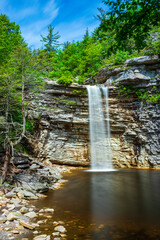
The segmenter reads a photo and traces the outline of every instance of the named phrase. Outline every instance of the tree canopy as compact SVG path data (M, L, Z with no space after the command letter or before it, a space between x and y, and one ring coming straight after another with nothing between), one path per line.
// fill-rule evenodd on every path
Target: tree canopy
M9 55L13 50L20 42L22 39L20 32L19 25L17 25L13 22L10 22L9 18L4 14L1 14L0 17L0 64L4 63L9 57Z
M131 38L134 40L135 48L139 50L146 46L146 39L150 33L154 26L159 25L160 21L160 1L158 0L119 0L104 0L103 2L107 8L106 12L103 8L99 9L99 14L97 15L101 23L100 22L99 30L103 30L105 32L111 32L115 34L115 38L116 42L118 48L124 49L128 42Z

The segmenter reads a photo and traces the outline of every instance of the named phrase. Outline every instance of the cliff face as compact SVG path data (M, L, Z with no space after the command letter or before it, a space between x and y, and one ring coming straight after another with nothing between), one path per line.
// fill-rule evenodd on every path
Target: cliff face
M116 167L160 167L160 105L153 103L146 103L140 100L135 93L139 89L143 89L144 93L153 91L153 87L157 86L154 91L158 92L160 88L160 60L157 55L152 57L142 57L127 61L123 67L110 69L104 67L94 78L95 81L109 87L109 108L110 114L111 136L113 162ZM30 142L32 146L35 156L41 160L48 160L54 163L89 166L90 162L90 158L88 108L88 99L85 86L77 86L63 87L53 82L48 81L44 92L33 101L30 110L30 117L36 120L35 132ZM123 91L120 96L119 85L130 89L130 95L126 95Z
M42 160L48 160L54 163L66 164L71 165L81 165L85 166L89 165L88 148L89 137L88 118L88 100L85 87L65 87L58 85L54 82L48 81L44 93L32 102L32 110L30 110L30 117L36 119L36 127L33 138L31 138L31 144L32 144L34 153L36 157Z

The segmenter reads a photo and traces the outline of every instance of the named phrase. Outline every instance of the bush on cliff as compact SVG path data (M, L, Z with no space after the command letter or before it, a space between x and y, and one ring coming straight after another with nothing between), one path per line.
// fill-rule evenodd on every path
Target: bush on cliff
M62 85L67 86L73 83L74 79L71 75L65 76L67 75L63 75L57 80L57 84L58 83Z

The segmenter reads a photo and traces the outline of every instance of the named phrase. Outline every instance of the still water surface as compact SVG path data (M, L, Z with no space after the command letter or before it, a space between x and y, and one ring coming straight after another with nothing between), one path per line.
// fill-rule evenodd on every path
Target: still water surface
M80 240L137 240L142 239L147 240L152 239L160 240L160 171L144 170L125 170L127 169L114 172L99 172L95 173L93 172L75 171L71 176L67 177L69 181L64 184L62 188L48 193L46 198L40 200L36 203L38 208L48 207L56 209L53 217L47 225L41 227L41 233L50 234L52 233L54 228L52 223L54 219L64 221L67 232L67 239L71 240L75 239Z

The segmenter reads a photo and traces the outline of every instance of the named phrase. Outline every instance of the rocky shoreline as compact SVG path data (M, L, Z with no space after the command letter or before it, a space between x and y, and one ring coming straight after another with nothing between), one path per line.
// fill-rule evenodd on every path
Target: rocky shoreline
M9 240L13 239L30 240L30 239L37 240L53 240L66 239L66 230L62 221L53 221L53 231L52 235L43 234L38 230L41 225L46 224L48 220L53 220L54 209L49 208L37 209L32 200L37 200L46 197L46 192L50 189L54 190L59 188L61 184L65 182L65 180L62 180L62 174L69 172L72 167L67 167L55 165L47 165L32 159L29 169L20 171L12 176L12 181L10 181L11 175L8 179L8 182L0 186L0 231L1 229L0 238L2 240ZM25 237L30 235L34 236L30 238Z

